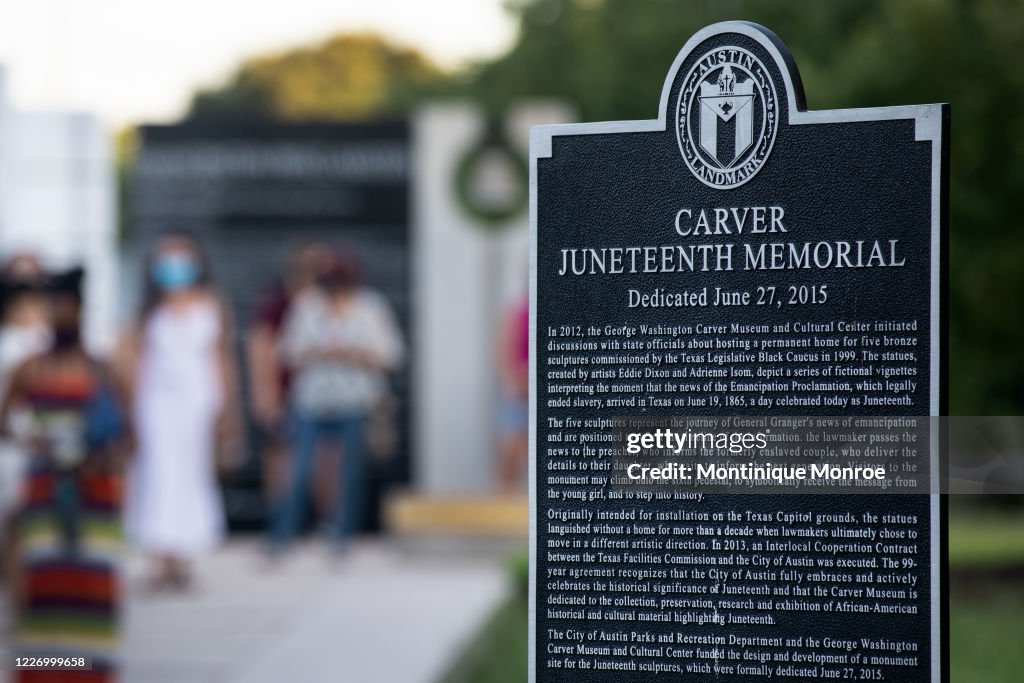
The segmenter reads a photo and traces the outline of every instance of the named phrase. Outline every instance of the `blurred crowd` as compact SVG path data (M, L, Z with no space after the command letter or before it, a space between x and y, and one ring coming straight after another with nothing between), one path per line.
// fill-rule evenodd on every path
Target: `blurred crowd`
M267 512L266 555L277 562L308 523L309 508L318 508L331 549L340 557L363 525L367 449L375 418L390 399L389 376L403 362L404 343L388 302L364 283L359 257L350 250L322 244L309 245L293 255L278 283L265 293L252 321L245 321L249 405L243 403L231 308L214 283L208 259L195 236L184 232L163 234L145 257L142 304L110 358L94 358L82 342L82 269L50 272L30 253L9 257L0 271L0 532L2 543L0 637L13 643L13 655L87 657L92 670L75 672L18 670L16 681L103 681L115 678L119 604L124 590L119 567L129 545L146 557L145 591L182 591L193 582L193 563L220 542L226 527L217 473L241 464L247 451L245 415L251 415L262 456Z

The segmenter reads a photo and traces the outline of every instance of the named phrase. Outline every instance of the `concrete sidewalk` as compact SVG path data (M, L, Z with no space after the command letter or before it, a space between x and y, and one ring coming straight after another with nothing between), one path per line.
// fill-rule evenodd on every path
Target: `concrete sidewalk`
M304 544L278 564L270 565L261 557L257 541L234 541L199 566L197 587L188 595L148 595L139 589L140 566L132 563L125 629L123 680L127 683L292 683L336 681L346 683L433 683L502 599L506 589L500 556L462 558L423 552L413 553L382 543L358 545L342 559L332 559L320 544Z

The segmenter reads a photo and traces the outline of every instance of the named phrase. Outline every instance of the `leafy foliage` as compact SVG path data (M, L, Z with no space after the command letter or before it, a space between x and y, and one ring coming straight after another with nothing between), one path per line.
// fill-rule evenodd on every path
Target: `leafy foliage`
M537 96L563 98L576 106L584 121L654 118L664 75L688 36L706 24L729 19L747 19L768 26L786 42L800 66L810 109L877 106L946 101L952 104L951 177L951 285L950 289L951 411L955 414L1019 414L1024 407L1024 245L1018 200L1024 197L1024 72L1018 65L1024 50L1024 3L1001 0L899 0L831 0L827 2L782 2L766 0L536 0L514 3L522 24L518 41L506 57L478 67L469 80L469 91L488 106L501 109L517 99Z
M280 55L255 58L244 63L225 86L201 92L194 97L189 115L190 120L226 120L263 119L287 121L346 121L399 115L407 110L419 93L442 82L446 76L435 64L418 51L396 46L375 34L338 35L318 46L293 50Z

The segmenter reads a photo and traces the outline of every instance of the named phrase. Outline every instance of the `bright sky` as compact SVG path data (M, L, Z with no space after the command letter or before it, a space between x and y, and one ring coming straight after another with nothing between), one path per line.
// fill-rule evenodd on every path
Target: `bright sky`
M6 67L8 93L19 108L87 110L99 114L111 127L133 122L168 122L183 113L192 92L198 87L221 82L243 58L315 42L335 33L372 29L406 45L418 47L445 66L455 66L467 60L499 54L512 43L516 27L499 0L211 0L4 0L0 5L0 63Z

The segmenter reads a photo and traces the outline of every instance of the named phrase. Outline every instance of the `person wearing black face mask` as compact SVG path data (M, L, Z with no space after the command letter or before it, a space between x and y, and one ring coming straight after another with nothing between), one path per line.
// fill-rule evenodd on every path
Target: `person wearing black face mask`
M54 352L72 352L81 351L80 320L76 308L79 304L73 303L68 295L58 296L54 306L55 312L52 333L52 348ZM56 313L63 308L59 315Z
M128 433L121 393L106 369L87 354L80 341L82 270L75 270L53 277L48 285L54 339L49 349L24 361L14 372L0 408L0 422L7 438L17 439L30 460L17 527L18 571L13 638L16 656L34 654L43 649L51 656L87 656L93 665L89 680L113 680L116 666L120 541L120 467ZM23 428L12 431L8 417L18 408L30 417Z

